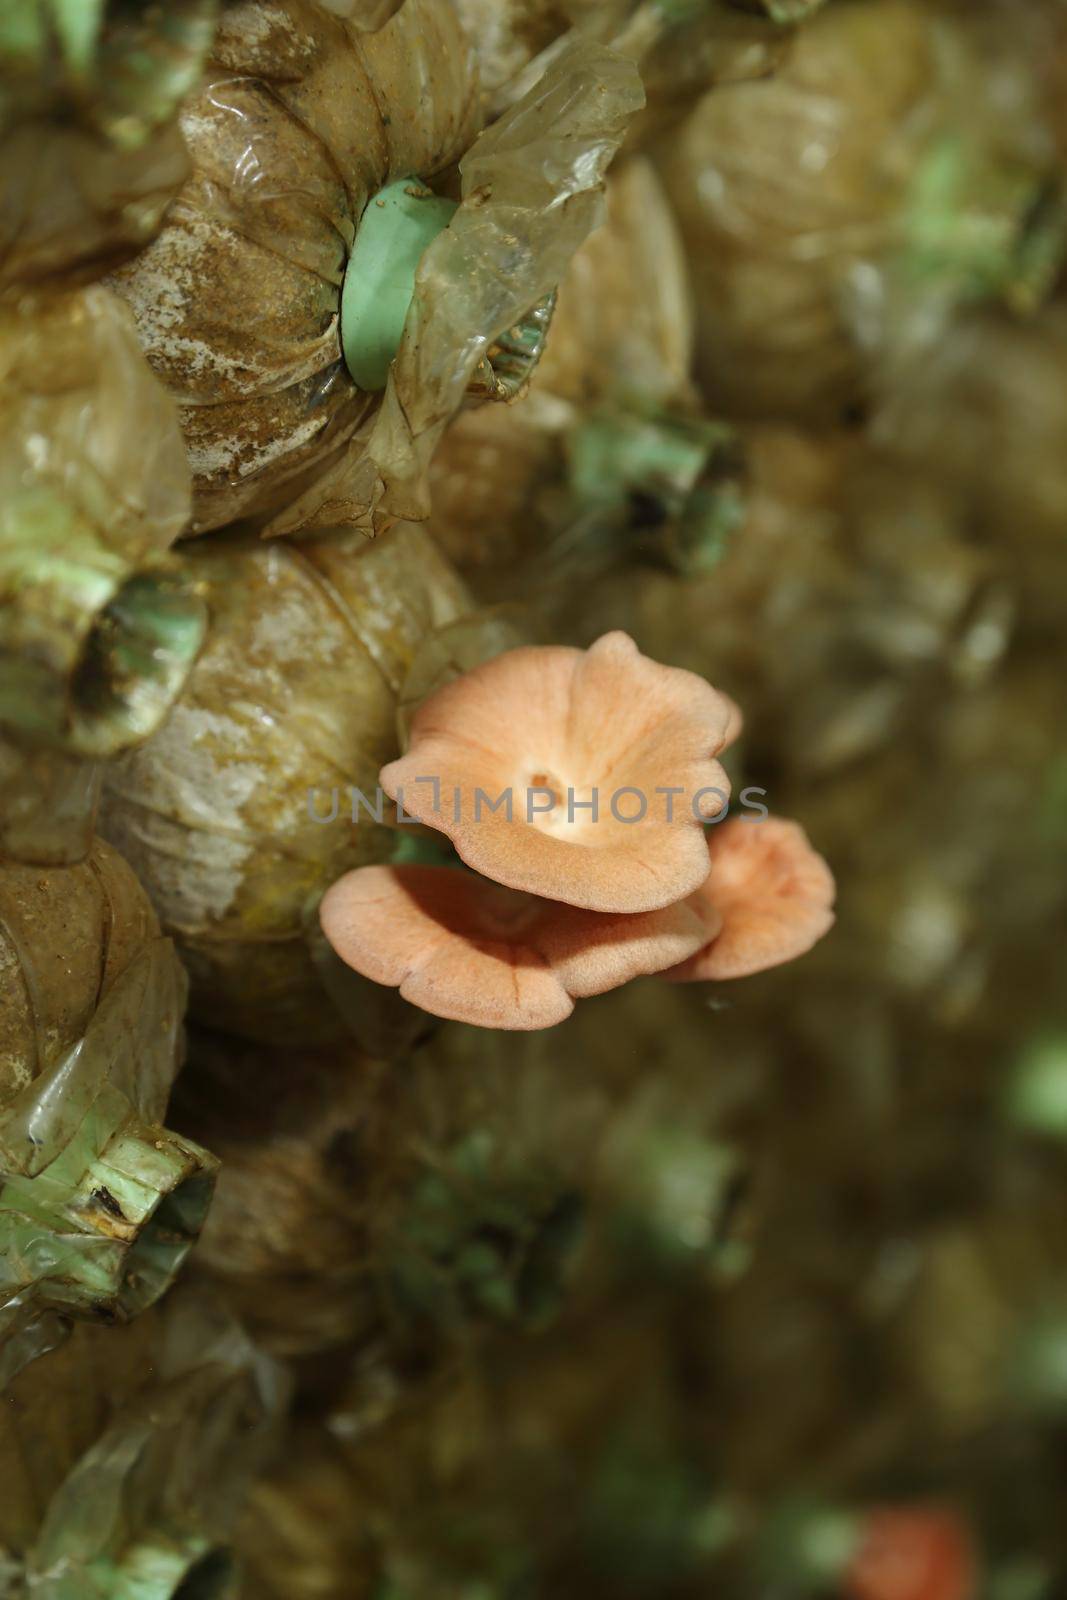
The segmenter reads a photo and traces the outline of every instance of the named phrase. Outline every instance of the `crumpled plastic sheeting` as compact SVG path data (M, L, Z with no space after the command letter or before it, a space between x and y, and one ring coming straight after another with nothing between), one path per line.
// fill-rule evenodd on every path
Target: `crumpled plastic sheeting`
M608 177L606 221L577 253L563 281L545 352L530 386L532 391L552 394L577 406L638 402L644 405L678 405L692 409L697 401L690 377L694 331L687 265L678 228L665 190L648 158L634 157L619 162Z
M16 1379L0 1420L0 1457L5 1493L0 1513L0 1595L45 1600L165 1600L179 1592L231 1597L236 1581L227 1544L250 1481L266 1459L288 1397L288 1382L279 1367L251 1344L243 1330L205 1297L183 1287L149 1318L127 1330L80 1329L65 1346Z
M168 1285L198 1231L210 1197L215 1164L208 1154L160 1126L180 1058L186 978L169 939L162 938L146 897L127 866L100 842L83 865L50 871L6 864L0 875L0 961L8 977L0 996L0 1380L38 1352L26 1333L41 1316L58 1309L66 1315L127 1317L148 1304ZM61 942L67 959L58 969L54 952Z
M430 245L420 266L412 305L380 410L364 430L365 454L357 437L342 463L270 524L272 534L345 521L376 533L398 518L421 520L430 513L425 474L445 425L461 409L468 383L495 341L559 283L575 250L603 218L603 176L644 96L635 65L592 41L576 40L559 56L528 94L480 137L460 163L463 200L449 227Z

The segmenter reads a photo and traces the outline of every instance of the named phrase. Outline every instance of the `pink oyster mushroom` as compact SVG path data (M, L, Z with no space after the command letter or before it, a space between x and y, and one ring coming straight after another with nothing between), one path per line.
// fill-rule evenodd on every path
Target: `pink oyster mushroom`
M662 971L698 951L708 938L705 919L685 902L645 914L603 914L545 900L500 886L455 868L423 866L373 866L350 871L327 891L319 913L327 940L345 963L373 981L398 988L405 999L438 1017L504 1030L534 1030L554 1026L571 1014L575 999L602 993L639 976Z
M474 669L431 695L415 713L407 755L383 768L380 785L411 816L449 836L462 860L482 875L514 889L599 912L636 913L667 907L697 890L709 873L703 823L726 808L730 783L715 757L741 726L733 702L692 673L658 664L642 655L628 635L614 631L585 651L564 647L529 647L512 650ZM490 807L510 790L512 814ZM597 814L588 808L596 793Z
M708 833L709 874L702 887L686 901L706 925L704 948L666 975L672 981L721 980L742 977L788 962L808 952L834 923L835 881L825 861L815 852L799 824L773 817L753 821L740 816L712 827Z

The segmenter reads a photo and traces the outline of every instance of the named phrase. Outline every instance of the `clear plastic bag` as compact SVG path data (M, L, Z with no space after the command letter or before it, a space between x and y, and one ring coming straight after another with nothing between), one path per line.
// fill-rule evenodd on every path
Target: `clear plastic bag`
M1056 176L1028 68L1006 32L987 33L985 15L906 0L858 0L855 5L825 8L797 30L790 55L777 74L765 81L730 85L708 93L659 156L692 263L698 318L697 368L708 404L731 417L835 421L867 398L874 373L898 345L917 337L933 347L959 306L984 298L1032 303L1050 288L1062 247L1055 209L1043 206Z
M42 1600L167 1600L179 1594L232 1600L238 1577L229 1544L247 1486L274 1444L276 1425L288 1393L281 1370L251 1344L241 1329L203 1296L183 1287L141 1322L125 1330L78 1329L64 1346L49 1353L9 1385L0 1419L0 1464L6 1493L0 1511L0 1570L15 1587L2 1593L41 1595Z
M325 1000L306 939L320 895L344 870L388 854L392 844L386 812L374 818L378 768L397 753L397 702L411 662L427 634L461 614L468 602L460 582L422 529L403 525L374 543L356 532L300 542L212 541L189 547L188 565L212 606L213 628L180 703L157 736L107 769L100 828L133 865L192 974L192 1014L209 1025L268 1041L306 1042L338 1036L341 1020Z
M479 110L469 46L446 0L409 0L379 32L367 33L309 0L240 1L225 11L203 87L186 104L181 123L194 167L157 241L111 281L132 306L150 363L179 401L194 482L194 532L277 507L344 454L373 399L356 388L341 359L338 298L348 250L369 197L393 178L438 178L457 160L474 135Z
M128 309L104 288L94 288L26 303L0 315L0 722L35 742L84 756L106 756L143 738L158 724L178 693L202 639L206 621L202 604L164 558L190 517L190 479L175 407L142 356Z
M0 869L3 986L0 1019L0 1374L9 1373L35 1352L33 1326L51 1313L123 1320L150 1304L168 1286L199 1231L211 1197L216 1163L206 1152L162 1127L170 1087L180 1062L186 978L169 939L162 937L151 907L126 864L100 841L81 865L49 869L6 863Z
M558 58L524 98L481 135L460 164L463 200L451 223L425 253L418 272L414 298L380 410L367 430L364 455L354 450L343 464L272 525L276 531L291 531L324 514L311 506L323 500L334 519L376 529L394 518L423 519L430 513L427 469L448 421L461 409L469 385L495 342L559 283L574 252L603 217L603 176L643 95L635 68L619 55L591 43L577 42Z
M267 531L285 533L349 524L373 531L426 512L424 470L444 425L464 404L472 378L498 341L556 286L572 253L597 221L602 175L642 94L635 68L597 45L577 44L519 104L475 142L482 112L472 51L448 0L410 0L376 33L364 34L301 1L285 8L237 5L227 10L206 89L188 105L182 122L195 167L158 240L111 281L132 305L149 361L178 398L194 479L194 532L246 517L272 515ZM340 284L364 207L387 183L413 175L448 193L459 161L462 195L459 210L422 259L412 305L384 398L359 391L341 359Z

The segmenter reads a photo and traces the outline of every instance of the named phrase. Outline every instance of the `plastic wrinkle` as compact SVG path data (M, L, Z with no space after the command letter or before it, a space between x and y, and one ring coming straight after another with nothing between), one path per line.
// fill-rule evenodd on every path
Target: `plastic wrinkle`
M337 1026L312 970L304 935L318 898L337 875L380 854L388 835L365 813L353 828L350 791L356 789L373 799L379 768L397 753L397 700L416 654L440 625L453 622L469 605L466 592L423 529L404 525L376 542L337 532L298 544L202 541L189 548L188 562L211 607L214 625L179 706L153 739L107 768L100 828L132 864L190 970L197 1018L274 1042ZM309 795L322 794L321 821L309 815ZM331 790L337 794L336 816L329 820Z

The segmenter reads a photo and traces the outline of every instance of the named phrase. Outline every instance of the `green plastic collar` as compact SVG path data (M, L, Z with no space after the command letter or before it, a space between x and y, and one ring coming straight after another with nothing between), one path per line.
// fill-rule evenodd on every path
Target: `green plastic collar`
M457 208L456 202L436 196L414 177L389 184L370 200L361 218L342 286L340 333L345 362L355 383L366 392L384 389L391 363L399 347L407 314L411 304L418 265L429 244L448 225Z

